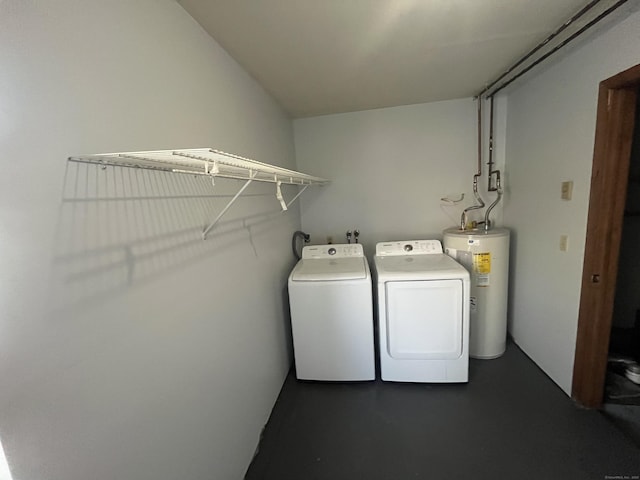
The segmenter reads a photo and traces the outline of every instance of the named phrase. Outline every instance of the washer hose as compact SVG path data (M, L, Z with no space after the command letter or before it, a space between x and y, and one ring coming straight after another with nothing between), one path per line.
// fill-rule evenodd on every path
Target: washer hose
M293 233L292 242L292 248L294 256L299 260L301 259L301 253L298 253L297 244L297 240L299 237L303 238L304 242L304 243L308 243L310 240L310 235L302 231L297 231Z

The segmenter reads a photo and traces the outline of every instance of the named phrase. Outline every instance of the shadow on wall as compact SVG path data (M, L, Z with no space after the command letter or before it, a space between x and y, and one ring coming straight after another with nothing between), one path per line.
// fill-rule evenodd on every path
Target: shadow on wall
M184 268L207 257L222 255L233 245L249 241L255 258L260 255L253 238L277 226L277 218L283 219L273 192L264 185L251 186L253 192L244 194L203 240L202 232L225 206L242 184L232 180L217 179L214 187L209 177L124 167L117 167L67 162L64 184L57 225L52 273L52 306L56 310L92 304L103 298L109 298L132 287ZM269 196L274 199L256 199Z

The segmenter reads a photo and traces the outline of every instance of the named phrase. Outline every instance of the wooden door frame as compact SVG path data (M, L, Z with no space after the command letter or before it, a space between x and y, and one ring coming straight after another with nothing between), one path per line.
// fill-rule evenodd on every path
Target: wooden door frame
M640 64L601 82L599 88L596 129L584 259L572 388L572 398L581 405L590 408L597 408L602 405L617 275L631 150L633 138L637 94L640 87Z

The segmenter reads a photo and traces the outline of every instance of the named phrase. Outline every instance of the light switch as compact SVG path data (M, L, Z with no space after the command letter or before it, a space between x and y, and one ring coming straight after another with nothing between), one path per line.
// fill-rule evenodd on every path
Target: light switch
M560 244L559 242L560 251L566 252L567 250L568 252L568 235L561 235L560 238Z
M566 200L571 200L572 196L573 182L571 181L564 181L566 182L562 182L561 191L561 199Z

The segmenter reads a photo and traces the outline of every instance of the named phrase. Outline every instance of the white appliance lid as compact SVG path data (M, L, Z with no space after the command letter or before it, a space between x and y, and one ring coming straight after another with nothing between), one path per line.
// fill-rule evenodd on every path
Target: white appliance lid
M324 258L309 258L300 260L292 272L291 277L291 281L319 281L348 280L365 279L368 275L366 264L366 259L363 257L346 257Z

